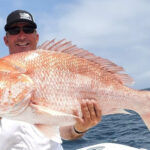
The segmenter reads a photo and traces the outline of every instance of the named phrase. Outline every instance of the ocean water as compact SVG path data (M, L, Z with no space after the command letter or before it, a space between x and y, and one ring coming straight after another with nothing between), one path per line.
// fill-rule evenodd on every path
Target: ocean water
M63 141L63 144L64 150L75 150L79 148L83 148L83 147L92 145L97 144L109 142L114 143L123 144L138 148L144 148L148 150L150 150L150 132L145 125L138 114L132 111L129 112L131 112L130 116L129 114L118 114L105 116L103 117L101 122L96 126L88 131L83 137L77 140L71 141Z

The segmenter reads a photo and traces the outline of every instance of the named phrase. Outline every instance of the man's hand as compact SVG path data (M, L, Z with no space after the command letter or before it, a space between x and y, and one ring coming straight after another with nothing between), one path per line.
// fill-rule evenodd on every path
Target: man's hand
M83 133L87 131L89 129L93 127L98 124L101 120L101 110L99 105L96 100L84 100L86 99L82 100L81 104L82 118L77 117L76 120L76 124L74 126L62 127L60 129L60 134L63 139L68 140L72 140L77 139L84 135ZM74 111L74 115L79 116L77 112L78 111Z
M81 110L83 115L82 118L78 118L76 119L76 123L74 127L76 131L81 132L85 132L90 128L91 128L96 125L101 121L101 111L100 107L97 102L96 100L84 100L86 99L82 100L81 105ZM75 114L76 115L78 116L78 114L76 111Z

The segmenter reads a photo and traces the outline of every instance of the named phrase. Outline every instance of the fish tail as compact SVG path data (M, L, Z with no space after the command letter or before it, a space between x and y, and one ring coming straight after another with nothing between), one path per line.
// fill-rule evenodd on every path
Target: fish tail
M141 106L140 113L138 110L139 114L143 120L148 129L150 130L150 92L148 91L140 91L144 94L144 98L145 100L143 102L143 106Z
M149 113L140 115L142 118L145 124L150 131L150 111Z

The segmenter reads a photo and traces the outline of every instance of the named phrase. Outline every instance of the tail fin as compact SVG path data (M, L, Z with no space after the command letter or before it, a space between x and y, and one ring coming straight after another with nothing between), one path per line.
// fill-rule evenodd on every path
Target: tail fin
M150 91L142 91L141 91L143 95L144 93L145 100L141 103L143 103L143 107L142 105L141 108L138 112L141 117L143 120L148 129L150 130Z
M149 113L140 115L148 129L150 130L150 111Z

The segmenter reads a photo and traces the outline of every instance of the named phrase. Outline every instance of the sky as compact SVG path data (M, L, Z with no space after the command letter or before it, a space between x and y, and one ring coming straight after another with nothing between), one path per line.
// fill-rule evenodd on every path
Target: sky
M150 87L150 20L150 0L42 0L0 0L1 5L0 14L0 58L8 54L8 49L5 45L3 40L4 34L5 36L4 26L6 22L7 15L11 12L17 9L21 9L29 11L33 15L34 19L38 26L37 30L40 35L39 45L46 40L50 40L54 38L58 40L65 38L68 41L72 41L72 43L95 54L96 55L110 60L118 65L123 67L126 73L134 79L135 83L130 87L137 89L144 89Z

